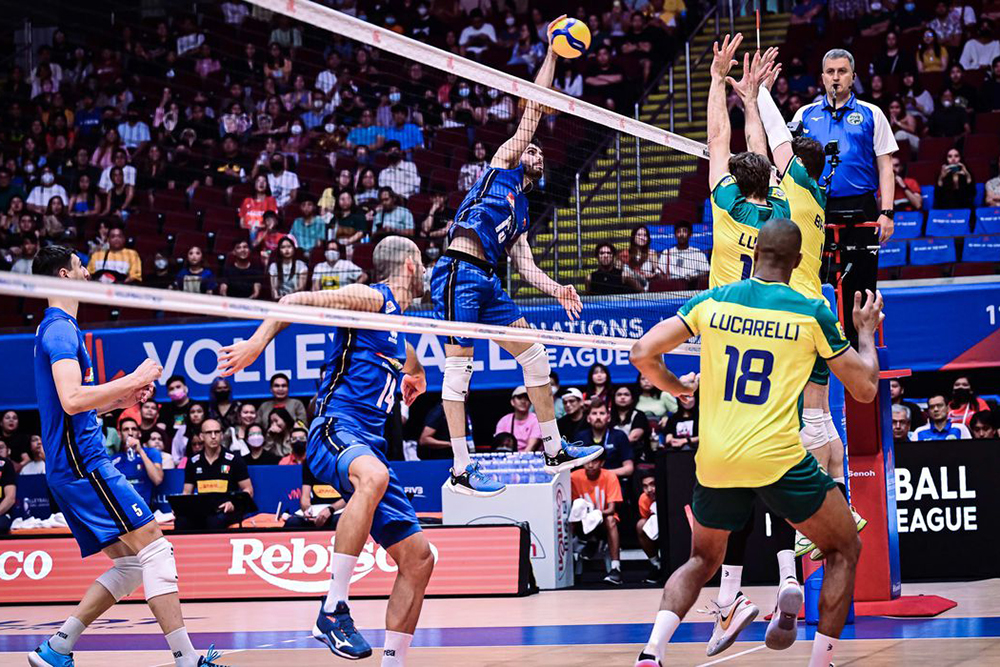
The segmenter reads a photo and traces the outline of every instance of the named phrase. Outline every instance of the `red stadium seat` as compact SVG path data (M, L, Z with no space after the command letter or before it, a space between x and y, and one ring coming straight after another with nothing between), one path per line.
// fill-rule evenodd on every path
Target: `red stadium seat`
M900 279L906 280L939 278L944 276L946 266L940 265L928 265L926 266L905 266L900 268Z
M355 264L365 271L369 271L373 268L372 261L372 255L374 247L372 243L362 243L354 245L353 253L351 259Z
M937 164L939 169L945 158L948 151L956 145L954 139L945 137L928 137L921 138L919 150L919 157L921 161L929 161Z
M974 130L978 134L987 134L996 135L1000 134L1000 111L978 113L976 116Z
M956 277L967 276L990 275L997 273L997 264L990 262L970 262L966 263L959 263L954 266L953 275Z

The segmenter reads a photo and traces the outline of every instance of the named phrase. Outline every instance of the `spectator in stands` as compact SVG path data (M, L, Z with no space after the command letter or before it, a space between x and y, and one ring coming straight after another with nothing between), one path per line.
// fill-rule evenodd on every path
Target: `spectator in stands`
M27 199L27 205L29 210L37 214L44 214L50 201L54 197L61 197L64 202L68 200L68 196L64 187L56 183L54 170L51 166L47 165L42 168L39 180L40 184L32 188L31 192Z
M111 226L107 236L109 246L103 251L92 254L87 268L93 279L106 282L140 283L142 279L142 265L140 257L135 250L125 247L125 236L123 227L121 223L116 223Z
M906 175L906 169L897 155L893 155L892 160L893 171L895 178L894 211L916 211L921 210L923 201L920 184L914 179Z
M584 90L583 77L578 68L572 64L568 64L560 60L557 64L557 74L553 84L556 89L565 94L575 98L582 97Z
M173 284L170 288L186 292L208 294L216 293L217 285L216 278L214 272L204 264L204 257L202 249L197 246L192 246L185 255L185 266L178 271Z
M588 402L591 406L596 402L601 402L609 406L612 400L611 391L611 379L610 372L607 366L599 362L595 362L588 370L588 378L585 390L585 396Z
M687 221L681 221L676 223L674 227L675 245L661 253L658 266L660 273L671 278L687 279L698 278L708 273L709 264L704 252L689 245L693 230L692 224Z
M405 236L413 236L415 232L415 224L412 214L406 207L401 205L397 196L390 187L379 187L379 205L376 209L372 220L373 226L373 234L378 237L390 234L397 234Z
M561 397L564 406L565 414L557 420L560 433L564 434L568 439L572 439L575 434L586 427L587 408L582 392L575 388L568 388Z
M239 408L236 414L235 422L225 432L223 446L227 449L240 452L246 457L249 451L247 440L251 426L255 425L259 427L257 410L252 402L239 403Z
M677 400L669 393L663 392L653 385L645 375L639 373L637 379L638 394L636 409L651 419L660 420L677 410Z
M940 44L936 33L932 30L928 29L923 34L921 43L917 51L917 59L916 57L917 70L920 74L943 72L948 68L949 58L948 50Z
M585 445L596 444L603 445L607 469L618 477L629 477L634 470L633 451L632 446L627 435L621 431L611 427L609 409L605 402L592 400L589 412L587 416L588 428L578 432L576 439L583 441Z
M14 410L5 410L0 421L0 440L4 441L8 448L8 456L18 470L30 460L30 437L19 429L19 414Z
M317 75L314 87L325 95L329 95L331 91L337 87L338 79L338 73L341 68L341 60L339 54L334 50L330 50L326 56L326 68Z
M920 139L917 133L918 129L918 121L915 115L910 114L902 99L897 97L889 103L887 116L895 138L899 141L908 143L913 152L919 151Z
M388 166L380 172L378 181L380 188L389 188L403 199L407 199L420 190L421 179L417 171L416 165L412 161L405 159L399 141L394 139L386 142L385 147L388 162Z
M477 59L489 48L497 43L497 37L494 27L485 21L482 11L477 8L472 10L469 14L470 25L466 26L461 32L458 42L460 49L461 55Z
M661 429L664 445L681 451L696 450L699 444L698 427L699 410L697 402L697 396L678 396L678 408L676 412L665 419L661 419Z
M337 180L333 186L325 188L318 203L319 208L322 215L334 214L337 208L338 199L340 194L344 192L354 193L354 185L353 176L351 170L346 168L338 170Z
M877 106L885 113L891 100L890 96L885 89L883 79L880 75L876 74L871 77L868 90L861 98L861 99Z
M360 242L369 230L369 221L364 212L355 205L354 195L348 189L339 194L336 208L329 222L333 232L334 239L343 246L349 247L356 243Z
M1000 57L1000 43L994 35L994 30L992 22L984 18L979 23L975 38L966 41L960 59L961 65L967 70L974 70L989 67L995 58Z
M599 105L615 111L619 106L616 101L621 99L621 85L624 80L623 70L611 60L611 50L606 47L602 47L597 50L597 55L593 62L588 65L584 81L584 98Z
M208 416L219 421L225 429L234 426L238 423L241 404L232 398L232 387L227 379L219 377L213 380L210 390L208 409Z
M231 1L227 0L220 5L224 20L229 25L235 26L238 30L242 25L250 13L249 8L241 2Z
M260 298L262 285L262 275L259 268L251 257L250 244L246 239L240 239L235 243L229 258L223 266L221 278L218 284L219 295L255 299Z
M431 206L421 226L422 235L431 243L442 249L455 216L455 211L446 206L445 194L440 189L431 193Z
M247 181L247 170L250 162L241 154L237 136L228 133L223 136L222 143L222 152L218 157L211 160L207 166L207 173L205 177L205 182L208 187L226 188L227 195L231 195L233 187Z
M167 161L165 153L159 145L154 144L149 147L146 154L140 161L140 166L135 176L136 188L149 192L150 207L155 208L155 195L157 191L169 189L176 184L171 182L179 175ZM127 169L133 169L128 166L122 170L126 175L126 183L128 183ZM206 176L206 184L211 185L211 176ZM108 182L110 183L110 172Z
M988 75L981 87L979 94L979 111L983 112L996 111L1000 111L1000 55L992 61L990 76Z
M450 435L442 404L439 402L429 410L424 419L424 425L419 436L417 448L417 455L420 460L427 460L452 459L452 453ZM471 443L473 433L471 421L466 415L468 440Z
M636 532L639 544L649 561L650 567L644 581L651 584L659 583L663 576L660 564L658 546L656 542L648 537L644 531L645 526L648 521L656 522L656 487L654 469L645 466L639 475L642 492L639 497L638 503L639 519L636 525Z
M56 242L60 241L65 237L76 238L76 227L69 215L64 202L62 198L57 196L49 200L49 204L42 218L40 236L46 240Z
M533 74L538 66L545 57L546 49L530 25L524 23L519 26L517 37L512 47L511 56L507 62L507 66L523 65L529 74Z
M1000 206L1000 159L999 157L994 166L997 167L993 172L999 174L988 180L985 184L985 206L990 207L996 207Z
M971 174L963 163L961 154L957 148L951 148L947 153L945 162L942 166L935 188L934 207L938 209L963 209L972 208L975 197L975 183Z
M424 144L424 138L422 128L411 122L407 122L407 108L401 104L394 104L391 108L393 121L393 125L385 128L383 132L386 142L397 141L402 151L408 154L415 148L422 148Z
M92 188L92 177L86 173L81 173L78 177L76 183L76 190L69 200L68 207L70 216L82 224L86 218L97 216L103 207L96 193Z
M265 61L264 68L264 75L268 78L274 80L276 88L283 89L288 87L292 68L292 62L290 58L286 57L281 45L274 43L270 43L268 50L268 56Z
M946 87L952 94L954 99L954 104L964 109L970 114L974 113L978 104L978 97L975 88L965 83L965 71L963 67L957 63L953 63L949 69L948 80Z
M531 405L527 390L524 386L518 386L512 393L510 401L513 411L500 418L495 429L495 434L506 432L513 433L517 441L518 451L535 451L541 448L541 432L537 416L530 411Z
M24 475L45 474L46 470L45 462L46 457L42 442L41 437L37 435L31 435L29 439L28 462L21 467L19 474Z
M892 421L892 428L894 445L911 441L915 438L911 431L910 413L905 406L898 404L893 404L891 417Z
M279 241L276 252L272 254L268 268L268 275L270 279L272 297L276 300L288 294L305 290L307 286L308 274L308 267L305 262L298 258L296 244L292 237L285 236Z
M902 74L902 85L900 89L900 96L908 113L922 120L927 120L934 111L934 100L930 93L925 89L917 76L912 72L907 71Z
M610 423L611 427L621 431L628 439L636 460L643 462L652 463L652 452L650 448L650 439L651 431L649 420L644 413L637 409L637 400L636 391L631 385L620 385L615 389Z
M9 458L9 450L6 444L0 439L0 535L8 534L13 521L12 512L16 502L17 490L16 484L17 472L14 465Z
M316 201L310 196L305 196L301 199L300 206L301 215L294 220L289 234L294 237L300 248L307 254L326 237L326 223L316 211Z
M629 21L629 28L620 41L620 53L637 62L643 71L643 83L649 82L652 72L654 58L659 62L657 45L663 38L662 31L647 25L644 15L640 12L632 12ZM609 36L602 40L592 39L592 46L613 48Z
M291 450L290 440L292 428L296 425L288 410L283 407L275 407L269 411L266 418L267 429L265 433L265 448L280 458L287 456Z
M133 155L142 153L151 139L149 126L145 122L141 120L138 108L134 105L130 105L126 115L126 120L118 125L117 132L121 138L122 144L127 151ZM208 48L206 44L204 48Z
M656 252L649 247L651 239L649 229L644 225L640 225L633 230L627 251L623 252L619 259L623 264L623 270L641 286L645 289L649 280L656 275L658 256Z
M869 4L869 11L862 15L857 24L862 37L874 37L884 33L890 28L892 16L888 9L884 6L880 0L875 0Z
M202 403L191 402L188 407L187 412L183 417L180 423L174 427L171 445L172 456L178 461L182 454L189 456L188 451L192 442L201 439L201 431L202 425L207 417L207 410ZM176 422L177 415L173 418Z
M286 157L278 153L273 153L269 159L270 171L267 176L268 184L279 208L282 208L297 198L298 191L300 184L297 174L286 169Z
M274 213L278 211L279 206L275 198L271 193L268 176L262 174L254 177L254 191L253 195L244 199L239 210L239 215L241 226L250 231L253 237L259 229L264 228L264 214L269 211Z
M951 12L946 2L939 0L935 7L935 18L927 24L928 28L934 32L942 44L950 48L957 49L961 44L963 33L963 26L962 17Z
M27 197L23 188L19 183L12 183L12 171L4 167L0 167L0 212L4 212L8 210L11 201L15 196L23 201Z
M13 230L13 233L8 234L5 245L9 248L12 254L16 257L20 255L20 251L22 241L25 236L37 236L37 226L35 217L32 213L24 211L18 216L16 225Z
M617 509L623 500L620 483L614 474L604 469L606 453L602 456L573 471L571 475L571 494L574 501L578 498L587 498L595 509L601 512L603 521L590 536L585 534L581 523L574 523L574 532L579 539L607 540L610 559L610 569L604 581L613 585L622 585L620 558L620 540L618 528L619 519Z
M949 419L956 424L961 423L968 426L973 415L977 412L991 409L988 404L981 398L975 395L972 389L970 380L968 376L958 376L953 383L951 400L949 404Z
M971 131L969 114L963 106L955 104L954 93L946 87L939 96L939 104L931 116L928 126L928 132L929 136L961 139L968 135Z
M165 430L165 425L159 419L160 407L153 399L149 399L141 404L138 408L138 425L141 438L156 430L160 431ZM123 412L123 416L127 413Z
M381 149L385 140L385 129L372 124L374 117L372 111L368 109L364 109L360 113L358 124L348 133L345 148L349 149L353 149L357 146L366 146L373 151Z
M289 438L290 448L290 452L279 461L279 465L303 465L306 459L306 453L308 437L308 431L303 425L296 425L291 429Z
M162 450L142 447L138 423L133 418L125 418L118 423L118 430L122 445L121 449L111 460L115 467L121 472L136 491L145 501L151 507L154 488L160 485L164 479Z
M170 254L167 250L156 251L152 264L152 272L145 275L142 282L144 286L163 289L169 289L174 281L174 276L170 266Z
M300 118L296 118L290 121L289 128L289 136L287 136L282 144L282 152L294 162L298 162L301 155L307 151L311 140L310 136L306 129L304 122Z
M341 256L340 247L337 241L332 240L327 242L323 261L316 264L312 270L312 287L314 291L336 289L359 282L363 283L367 281L367 275L361 268L350 260Z
M264 226L258 229L256 234L253 238L253 245L259 249L261 259L265 262L269 260L281 241L288 236L281 228L280 221L277 213L270 211L266 211L263 216Z
M460 167L458 182L458 188L460 192L467 192L489 166L485 144L481 141L477 141L472 147L468 161Z
M189 495L195 492L200 493L219 493L230 494L240 491L253 496L253 488L245 462L240 455L232 452L224 452L221 447L222 437L222 427L216 420L206 419L202 426L201 433L204 449L201 453L195 454L185 467L185 481L182 494ZM178 514L175 520L175 529L182 530L194 528L222 529L242 520L242 514L229 499L220 504L215 512L203 517L193 517L188 515Z
M190 398L185 378L176 374L168 378L166 385L168 397L171 402L161 407L161 420L167 428L169 434L175 429L183 424L187 418L193 403Z
M919 441L930 440L942 440L971 439L971 434L964 423L952 423L949 417L949 406L947 400L943 394L934 394L928 398L927 406L928 418L928 423L914 430L914 439Z
M595 254L599 266L586 278L586 294L591 295L608 295L633 293L642 291L641 285L630 275L625 274L614 247L612 244L604 242L598 244L595 248Z
M125 183L123 170L118 167L112 167L110 173L111 187L106 193L102 216L115 216L125 220L130 213L134 195L134 186Z
M258 424L252 424L246 428L246 444L248 448L248 453L245 458L246 465L278 465L281 458L274 453L265 448L266 441L263 427Z
M25 209L24 199L18 195L11 198L8 207L0 222L0 229L5 230L17 230L23 224L21 220L26 220L26 229L22 231L35 231L35 219L33 214Z
M38 250L39 244L38 236L32 233L22 235L20 255L11 268L11 272L28 275L32 273L32 263Z
M893 23L896 29L905 34L922 30L927 18L926 12L912 0L908 0L907 2L897 3L893 18Z
M358 205L373 208L378 205L378 201L380 197L380 189L378 188L376 174L375 170L369 167L360 167L358 173L355 200Z
M115 151L120 149L121 144L121 140L116 128L110 126L104 133L97 147L91 155L91 165L103 169L113 166Z
M346 507L346 503L338 492L331 485L323 483L315 478L306 460L302 467L302 484L300 492L300 512L290 515L284 523L284 527L300 528L304 527L327 528L332 530L336 528L340 511Z
M284 408L290 415L288 420L290 428L293 421L308 423L307 414L304 404L297 399L289 396L289 377L283 373L276 373L270 380L271 399L261 404L258 409L259 422L266 426L270 424L269 417L271 411L277 408Z
M988 410L983 410L974 414L970 420L969 425L970 431L973 439L983 440L984 439L992 440L997 438L997 428L995 423L995 419L992 412ZM2 514L2 506L0 506L0 514Z

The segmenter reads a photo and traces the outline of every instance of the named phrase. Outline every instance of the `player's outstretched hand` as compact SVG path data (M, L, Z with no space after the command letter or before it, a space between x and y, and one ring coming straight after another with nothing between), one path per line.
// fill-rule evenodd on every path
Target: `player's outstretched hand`
M402 397L405 405L410 406L414 401L418 397L426 391L426 379L423 373L414 375L407 374L403 377L401 385Z
M251 340L242 341L220 348L218 355L218 366L217 371L221 377L228 377L244 369L253 363L262 351Z
M713 45L713 53L714 55L710 70L713 78L725 80L725 79L732 67L739 63L735 60L735 55L743 39L742 33L738 33L731 40L728 34L726 35L721 45L717 41Z
M575 320L579 318L582 311L582 302L578 293L573 285L561 285L555 291L553 295L559 302L563 306L571 320Z
M865 290L865 299L863 305L861 292L856 292L854 296L853 319L856 328L859 333L863 332L867 335L872 335L884 319L883 307L884 303L881 293L877 289L874 294L869 290Z

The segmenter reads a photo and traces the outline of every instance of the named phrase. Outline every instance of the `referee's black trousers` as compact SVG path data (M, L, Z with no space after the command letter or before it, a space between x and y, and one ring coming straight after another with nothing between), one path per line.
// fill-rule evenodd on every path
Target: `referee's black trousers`
M848 226L840 230L840 270L843 276L842 291L845 335L856 349L858 344L858 336L853 322L852 313L854 294L860 291L863 295L865 290L875 291L877 282L879 231L876 227L856 227L859 210L863 215L863 222L877 222L879 211L874 192L856 196L827 198L826 221L828 225L844 224ZM828 243L833 239L832 235L828 233ZM831 280L836 276L830 275Z

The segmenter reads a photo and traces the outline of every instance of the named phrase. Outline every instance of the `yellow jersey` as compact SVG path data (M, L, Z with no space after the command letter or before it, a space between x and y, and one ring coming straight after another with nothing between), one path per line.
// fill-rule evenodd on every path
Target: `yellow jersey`
M756 204L748 201L741 192L732 174L725 174L715 186L711 195L713 218L713 246L710 266L709 287L718 287L751 277L753 273L753 255L759 230L769 220L776 218L790 218L790 213L788 201L783 191L776 187L769 188L766 205Z
M714 488L761 487L773 483L806 456L799 434L798 402L813 369L817 354L826 359L836 358L850 347L825 300L808 299L785 284L751 278L701 293L687 302L677 314L693 335L701 335L699 430L700 441L696 457L696 476L701 485Z
M801 263L792 273L790 287L809 298L823 298L820 276L823 249L825 244L825 216L826 192L808 173L804 165L798 157L794 156L781 180L781 186L786 195L790 208L792 221L798 226L802 234Z

